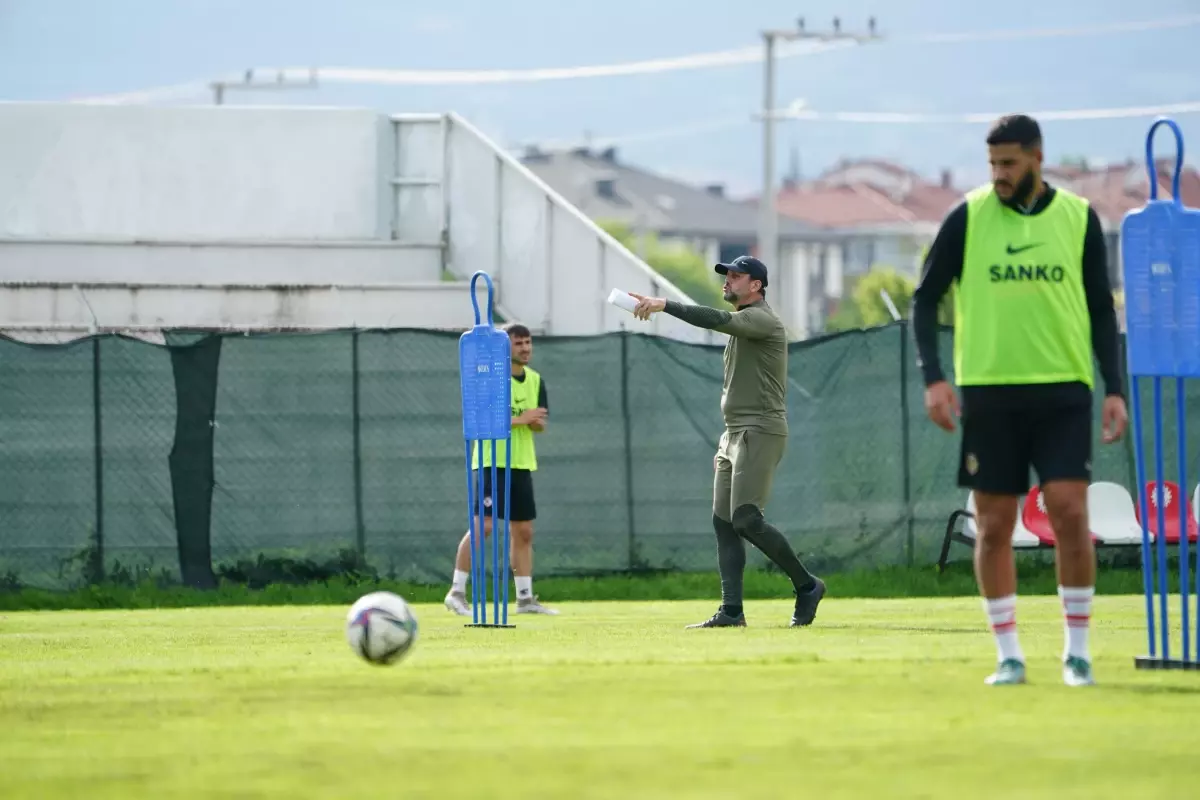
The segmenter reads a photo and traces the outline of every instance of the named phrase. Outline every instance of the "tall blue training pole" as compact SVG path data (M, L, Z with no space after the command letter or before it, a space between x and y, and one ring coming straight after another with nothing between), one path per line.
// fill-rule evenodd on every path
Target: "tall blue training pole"
M1151 125L1145 141L1146 163L1149 176L1149 200L1143 208L1129 212L1121 224L1121 249L1125 287L1127 358L1130 377L1137 493L1142 527L1142 566L1148 641L1148 654L1134 659L1138 669L1200 669L1200 547L1196 547L1196 652L1191 648L1189 594L1189 505L1185 400L1185 379L1200 376L1200 211L1183 207L1179 194L1184 148L1183 135L1175 121L1161 116ZM1171 658L1168 557L1165 529L1166 487L1164 483L1164 428L1162 404L1162 378L1175 378L1176 456L1178 472L1179 545L1181 613L1181 652L1179 658ZM1143 444L1142 408L1139 378L1152 378L1153 418L1155 560L1151 555L1149 501ZM1158 199L1158 173L1153 154L1153 134L1164 124L1176 135L1176 153L1171 199ZM1155 611L1155 574L1157 570L1158 620Z
M506 466L511 461L511 348L509 335L493 324L493 283L487 272L477 271L470 279L470 292L475 318L474 327L459 338L459 357L467 495L467 507L471 558L472 627L516 627L508 624L509 534L511 482L506 476L503 489L505 500L502 527L497 526L497 503L491 503L493 604L493 616L489 624L487 614L486 545L483 527L485 515L483 448L491 444L491 482L493 498L499 490L497 483L497 443L503 440ZM475 283L481 276L487 285L487 321L481 322ZM479 471L472 470L475 455L479 457ZM498 541L503 531L503 545Z

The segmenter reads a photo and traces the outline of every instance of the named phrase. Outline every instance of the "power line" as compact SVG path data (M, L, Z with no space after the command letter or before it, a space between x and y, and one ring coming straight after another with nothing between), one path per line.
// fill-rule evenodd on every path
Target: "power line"
M800 109L793 111L786 111L775 115L776 119L847 122L866 124L985 124L993 122L996 118L1012 111L978 112L955 114L947 114L908 112L823 112ZM1188 114L1200 112L1200 102L1182 102L1162 105L1082 109L1066 109L1022 112L1040 121L1075 121L1146 117L1166 114Z
M963 113L959 114L931 114L915 112L822 112L803 109L795 112L780 112L776 119L798 119L808 121L847 122L870 124L987 124L1008 111ZM732 116L683 125L610 136L592 136L586 143L582 140L541 140L535 143L545 148L564 149L589 144L594 147L602 147L678 138L748 125L751 121L743 116ZM1200 113L1200 102L1181 102L1172 104L1084 109L1065 109L1023 112L1039 120L1074 121L1150 117L1167 114L1179 115Z
M761 48L755 47L686 56L603 65L515 70L416 70L323 68L319 70L320 77L327 82L364 83L391 85L464 85L529 82L638 75L753 63L761 60ZM800 45L790 48L788 56L806 55L853 46L854 42L831 42Z
M762 49L756 46L681 56L600 65L512 70L499 69L477 70L411 70L334 67L272 68L261 70L305 79L314 74L321 83L396 85L465 85L498 84L637 75L741 65L762 62ZM1000 40L1079 37L1184 28L1200 24L1200 13L1148 20L1057 28L1039 28L993 31L979 31L888 37L891 42L919 44L942 44ZM213 81L198 81L124 93L81 98L74 102L129 104L181 99L209 91ZM776 58L798 57L855 46L854 42L799 42L780 45Z
M922 43L950 43L997 40L1040 38L1056 38L1101 35L1109 33L1129 33L1145 31L1188 27L1200 23L1200 13L1179 16L1140 21L1060 28L1027 29L1007 31L1003 30L961 33L928 34L910 39Z
M512 70L499 69L477 70L412 70L335 67L310 68L288 67L253 70L257 72L271 72L285 76L315 74L320 83L336 83L382 85L480 85L640 75L755 63L762 59L761 49L756 46L743 48L673 57L600 65ZM208 89L212 82L192 82L144 90L85 98L74 102L121 104L149 102L185 97ZM777 57L793 57L853 46L851 42L795 44L781 49Z

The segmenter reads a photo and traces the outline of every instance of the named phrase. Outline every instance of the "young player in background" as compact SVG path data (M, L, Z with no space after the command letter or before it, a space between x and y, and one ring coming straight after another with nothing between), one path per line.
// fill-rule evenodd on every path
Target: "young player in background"
M537 469L535 435L545 432L548 413L546 384L540 373L528 366L533 352L532 334L526 326L514 323L506 327L511 345L511 405L512 409L511 464L506 463L504 445L498 445L496 471L499 484L494 492L492 485L492 455L490 446L476 447L472 457L472 481L478 486L481 449L482 453L484 512L475 529L491 536L492 506L496 506L496 519L503 519L505 511L505 479L510 480L510 560L516 588L516 613L558 614L558 611L543 606L532 592L533 526L537 516L532 475ZM446 608L462 616L472 616L471 604L465 595L471 567L471 538L468 530L459 541L452 584L444 602Z

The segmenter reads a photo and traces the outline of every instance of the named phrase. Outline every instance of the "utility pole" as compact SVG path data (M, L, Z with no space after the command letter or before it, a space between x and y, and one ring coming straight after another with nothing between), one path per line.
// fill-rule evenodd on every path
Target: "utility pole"
M226 91L231 89L244 90L272 90L314 88L318 86L316 68L309 70L305 79L299 80L292 79L282 70L276 72L273 76L265 78L256 75L254 69L247 69L240 80L218 80L210 84L215 105L223 105Z
M876 34L876 19L870 17L866 34L843 32L839 17L834 17L831 31L816 31L807 29L805 19L800 16L794 29L771 29L760 31L764 41L764 67L762 121L763 175L758 240L758 255L774 270L779 256L777 225L775 178L775 60L777 41L817 40L825 42L853 41L861 44L883 38Z

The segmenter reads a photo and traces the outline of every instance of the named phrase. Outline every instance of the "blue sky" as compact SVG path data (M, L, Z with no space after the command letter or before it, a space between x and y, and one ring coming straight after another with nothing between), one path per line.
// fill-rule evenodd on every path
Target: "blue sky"
M972 4L949 0L811 2L687 0L608 0L601 4L542 0L413 2L406 0L118 0L0 0L0 100L63 100L209 79L253 67L307 66L412 69L513 69L601 64L755 46L760 28L789 26L800 4L812 26L826 26L837 13L847 26L862 27L873 12L888 40L880 44L779 60L778 96L781 106L799 97L821 111L911 111L947 113L1133 106L1200 100L1200 61L1192 55L1200 26L1090 36L945 43L918 42L922 34L1090 26L1200 14L1196 0L1145 0L1136 4L1106 0L1047 0L1034 4ZM733 191L752 191L760 177L760 130L750 117L761 102L761 65L756 63L646 75L490 85L444 86L323 85L316 90L229 95L229 103L367 106L384 111L458 111L506 145L533 139L578 139L584 135L618 136L732 120L721 128L621 144L624 159L690 180L725 180ZM781 164L795 145L808 175L843 157L868 156L900 160L930 175L948 166L969 180L983 168L982 126L953 124L897 126L805 121L783 123L778 131ZM1104 159L1139 158L1148 118L1045 123L1048 156L1081 155ZM1200 143L1200 115L1178 117L1186 133ZM201 92L189 102L209 102Z

